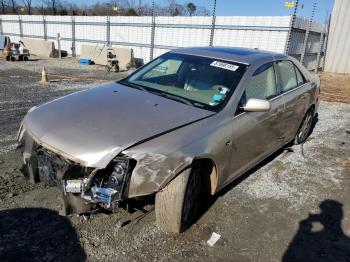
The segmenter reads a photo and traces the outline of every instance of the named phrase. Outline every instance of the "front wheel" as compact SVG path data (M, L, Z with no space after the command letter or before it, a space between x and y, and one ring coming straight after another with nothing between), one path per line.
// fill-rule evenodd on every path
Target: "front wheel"
M311 132L313 122L314 118L314 109L310 108L305 115L297 133L294 142L296 144L300 144L304 143L306 139L307 139Z
M180 174L161 191L156 194L155 205L156 220L159 227L164 231L170 233L180 233L186 230L194 223L199 211L200 198L203 186L203 181L199 167L194 167L187 169Z

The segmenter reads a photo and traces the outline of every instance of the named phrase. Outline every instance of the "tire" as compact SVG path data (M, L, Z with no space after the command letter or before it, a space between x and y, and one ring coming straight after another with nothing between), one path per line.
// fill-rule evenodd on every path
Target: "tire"
M28 61L29 60L28 56L24 56L23 59L24 61Z
M314 118L314 109L312 108L310 109L309 109L305 115L301 124L295 137L294 142L296 145L304 143L309 136L311 132Z
M186 230L194 223L198 213L203 180L201 177L200 167L193 167L187 169L180 174L161 191L156 194L155 203L155 211L157 224L164 232L171 233L180 233Z
M10 56L6 56L6 61L10 61L11 57Z

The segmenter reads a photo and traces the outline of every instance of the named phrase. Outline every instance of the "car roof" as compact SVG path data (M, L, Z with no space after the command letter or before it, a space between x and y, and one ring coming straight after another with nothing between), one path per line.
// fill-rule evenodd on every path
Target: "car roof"
M255 62L269 62L278 59L286 59L289 57L286 55L274 52L265 51L257 49L242 48L236 47L212 47L208 46L206 47L193 47L176 49L169 52L175 53L186 54L200 56L208 57L239 62L247 64L251 64Z

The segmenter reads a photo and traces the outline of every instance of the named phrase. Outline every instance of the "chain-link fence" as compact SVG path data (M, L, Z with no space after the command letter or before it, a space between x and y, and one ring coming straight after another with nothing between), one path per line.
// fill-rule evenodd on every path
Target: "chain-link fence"
M215 4L212 16L135 16L131 17L123 16L29 16L0 15L0 34L8 35L16 42L22 37L34 38L55 41L59 33L61 48L74 56L80 54L80 48L82 44L107 45L129 47L133 49L135 57L147 62L157 56L171 49L192 46L231 46L253 48L283 53L284 52L300 60L310 70L322 67L327 37L327 26L313 21L313 15L308 19L296 16L297 7L292 15L288 16L215 16Z

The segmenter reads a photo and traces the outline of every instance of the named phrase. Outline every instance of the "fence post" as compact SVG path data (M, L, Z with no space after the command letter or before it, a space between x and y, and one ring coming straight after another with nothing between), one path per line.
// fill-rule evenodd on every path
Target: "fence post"
M47 22L45 18L45 16L43 16L43 34L45 42L47 39Z
M289 55L290 44L291 40L292 32L294 25L296 17L297 10L298 6L298 2L300 1L296 0L293 13L289 28L288 32L287 41L285 47L285 54Z
M3 27L2 22L2 18L0 18L0 33L2 36L3 32Z
M58 53L60 60L62 58L61 54L61 50L60 37L60 33L57 33L57 38L56 36L57 40L58 49Z
M71 49L72 53L72 57L76 57L76 45L75 30L75 19L73 15L71 18L71 23L72 29L71 27L72 37L71 35L72 43Z
M300 61L300 62L302 65L305 57L305 56L307 45L309 35L310 31L312 28L313 20L317 3L317 0L315 0L313 6L312 13L309 21L308 24L305 34L304 42L303 44L301 56Z
M151 39L150 56L150 60L153 60L154 52L154 46L155 30L155 17L154 8L155 8L154 4L154 0L152 2L152 16L151 33Z
M21 17L19 14L18 18L19 28L20 33L20 37L23 37L23 26Z
M212 17L212 22L211 29L210 38L209 45L212 46L213 46L214 35L215 31L216 17L216 0L214 0L213 12Z
M324 31L322 31L321 34L319 44L319 49L317 54L316 63L315 73L319 72L318 71L320 60L321 53L323 49L324 39Z
M111 43L110 38L110 16L107 16L106 27L106 38L107 46L110 46Z

